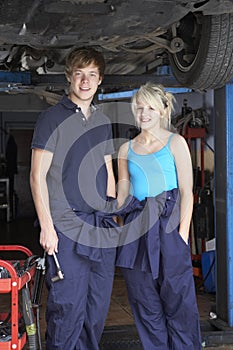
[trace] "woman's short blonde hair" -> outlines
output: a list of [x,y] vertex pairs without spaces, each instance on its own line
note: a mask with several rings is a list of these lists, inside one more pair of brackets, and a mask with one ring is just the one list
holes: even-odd
[[156,84],[149,82],[140,87],[132,97],[131,105],[132,111],[136,118],[136,110],[138,102],[144,103],[154,109],[158,109],[163,117],[161,119],[161,127],[166,128],[164,129],[170,130],[171,126],[171,113],[173,109],[174,111],[174,106],[175,98],[172,93],[166,92],[162,84]]

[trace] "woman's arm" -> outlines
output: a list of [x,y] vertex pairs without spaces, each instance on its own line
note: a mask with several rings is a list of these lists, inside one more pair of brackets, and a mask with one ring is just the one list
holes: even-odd
[[192,218],[193,206],[193,174],[192,163],[189,149],[186,141],[183,137],[179,135],[175,135],[171,142],[171,150],[174,156],[176,165],[178,180],[178,185],[180,193],[181,198],[180,215],[180,224],[179,231],[183,239],[188,243],[190,223]]
[[129,142],[126,142],[120,147],[118,155],[118,178],[117,191],[117,195],[118,207],[121,207],[125,201],[125,200],[129,194],[130,184],[128,169],[128,165],[127,156],[128,152]]
[[116,196],[116,187],[115,180],[112,163],[112,156],[110,155],[106,155],[105,158],[105,162],[107,170],[108,177],[107,184],[107,196],[115,198]]

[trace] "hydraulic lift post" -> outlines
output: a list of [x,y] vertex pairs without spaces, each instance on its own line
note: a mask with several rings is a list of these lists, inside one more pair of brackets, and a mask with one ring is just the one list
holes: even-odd
[[217,263],[216,270],[217,272],[216,311],[218,318],[224,321],[229,327],[233,327],[233,231],[233,145],[233,82],[215,91],[214,95],[215,117],[215,217],[216,239],[216,259]]

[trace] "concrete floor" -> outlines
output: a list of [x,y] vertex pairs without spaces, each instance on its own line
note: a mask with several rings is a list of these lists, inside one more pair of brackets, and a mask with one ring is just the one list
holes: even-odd
[[[121,275],[120,271],[116,269],[115,277],[110,308],[106,321],[106,325],[101,344],[101,350],[115,350],[119,349],[124,350],[133,350],[142,349],[138,338],[130,308],[128,302],[126,292],[125,283]],[[7,224],[1,222],[1,231],[0,244],[18,244],[26,246],[32,250],[33,254],[42,256],[42,250],[38,244],[38,230],[33,225],[33,219],[29,219],[17,220]],[[209,314],[215,303],[215,295],[211,294],[205,293],[203,287],[198,284],[197,293],[197,299],[201,322],[203,326],[209,325]],[[208,343],[208,339],[212,339],[211,335],[216,333],[205,329],[205,327],[202,327],[202,335],[204,340],[207,335],[207,345],[202,349],[213,350],[233,350],[233,339],[231,344],[227,344],[232,337],[230,332],[230,339],[226,334],[222,333],[217,337],[218,344]],[[46,300],[47,294],[45,287],[42,296],[42,301],[40,309],[40,316],[41,332],[43,347],[45,349],[44,343],[45,326],[46,328],[45,317]],[[10,309],[9,302],[9,295],[0,294],[0,312],[5,312]],[[28,349],[26,345],[24,349]],[[113,338],[115,339],[112,343]],[[1,342],[0,347],[1,350]]]

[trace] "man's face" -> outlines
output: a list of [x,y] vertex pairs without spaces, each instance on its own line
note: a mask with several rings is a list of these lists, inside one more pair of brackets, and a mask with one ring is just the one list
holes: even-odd
[[90,64],[90,65],[84,68],[75,68],[72,73],[69,79],[68,79],[70,83],[70,96],[74,103],[75,102],[87,101],[91,102],[102,80],[99,73],[99,69],[94,64]]

